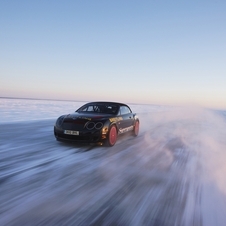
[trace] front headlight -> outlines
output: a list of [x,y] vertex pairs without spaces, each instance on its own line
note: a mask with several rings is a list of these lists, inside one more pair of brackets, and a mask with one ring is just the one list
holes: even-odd
[[56,126],[59,127],[61,127],[62,124],[64,119],[64,116],[62,116],[58,118],[56,122]]
[[101,129],[103,127],[103,123],[101,122],[95,122],[97,123],[90,121],[85,124],[85,128],[88,128],[86,129],[91,130],[95,128],[96,129]]

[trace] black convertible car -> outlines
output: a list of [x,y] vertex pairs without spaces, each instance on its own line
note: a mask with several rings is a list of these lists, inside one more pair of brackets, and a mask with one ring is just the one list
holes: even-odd
[[92,102],[84,105],[77,110],[76,109],[75,113],[60,116],[57,120],[54,127],[54,134],[57,140],[62,141],[73,141],[91,143],[103,143],[105,142],[108,146],[112,146],[116,143],[118,135],[127,132],[132,131],[133,135],[137,136],[139,132],[139,119],[137,115],[133,113],[128,105],[122,103],[110,102]]

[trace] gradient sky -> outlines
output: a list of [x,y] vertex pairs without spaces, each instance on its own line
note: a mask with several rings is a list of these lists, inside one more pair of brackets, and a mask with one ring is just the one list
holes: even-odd
[[1,0],[0,8],[0,97],[20,97],[77,100],[110,100],[130,103],[165,104],[195,104],[226,109],[226,0],[195,0],[185,1],[153,0],[145,1],[123,0],[63,1],[49,0],[33,1]]

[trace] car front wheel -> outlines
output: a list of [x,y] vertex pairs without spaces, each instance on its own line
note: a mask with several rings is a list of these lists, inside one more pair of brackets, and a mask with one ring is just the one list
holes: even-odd
[[116,125],[115,127],[114,125],[110,127],[109,133],[107,139],[107,145],[110,146],[114,146],[117,140],[117,130]]

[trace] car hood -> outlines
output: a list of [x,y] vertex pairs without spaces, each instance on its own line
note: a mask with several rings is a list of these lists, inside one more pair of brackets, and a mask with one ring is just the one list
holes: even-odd
[[84,113],[76,112],[71,114],[65,115],[65,119],[70,119],[74,120],[77,119],[92,120],[98,120],[111,118],[116,116],[112,115],[106,114],[100,114]]

